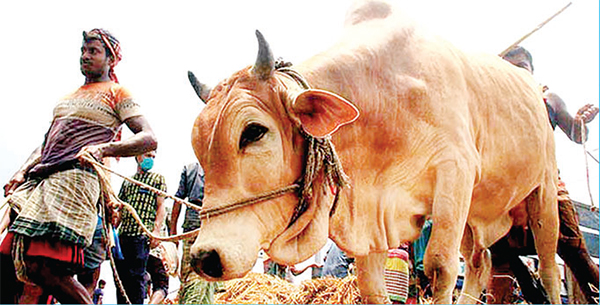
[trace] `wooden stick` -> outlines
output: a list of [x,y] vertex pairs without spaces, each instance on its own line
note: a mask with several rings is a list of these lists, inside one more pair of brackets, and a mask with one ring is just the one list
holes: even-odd
[[515,42],[499,54],[500,57],[504,57],[510,50],[518,45],[527,38],[534,33],[540,29],[546,24],[554,18],[561,13],[573,3],[569,2],[568,4],[556,13],[546,20],[538,25],[538,26],[527,34],[522,37]]
[[[595,162],[600,164],[600,161],[593,155],[588,151],[585,152],[590,156],[588,157],[591,157]],[[0,209],[1,211],[1,207]]]

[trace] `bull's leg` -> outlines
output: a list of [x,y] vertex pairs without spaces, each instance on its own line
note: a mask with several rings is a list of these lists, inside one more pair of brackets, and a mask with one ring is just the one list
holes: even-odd
[[384,266],[387,256],[387,252],[375,252],[365,256],[357,257],[355,258],[357,269],[357,281],[363,304],[386,304],[390,303],[385,287],[384,274]]
[[465,257],[465,264],[466,266],[464,284],[458,302],[460,304],[474,304],[481,303],[479,297],[490,276],[491,266],[491,256],[490,252],[483,244],[482,235],[477,226],[468,226],[465,230],[465,235],[462,244],[462,252]]
[[534,236],[536,250],[540,260],[539,272],[542,283],[547,292],[552,304],[560,304],[560,276],[558,266],[555,260],[557,245],[559,224],[558,213],[558,207],[556,203],[556,192],[555,183],[553,179],[548,178],[546,184],[533,191],[526,199],[529,218],[529,224]]
[[432,281],[434,303],[452,304],[452,293],[456,282],[459,265],[459,250],[471,201],[472,188],[475,178],[475,169],[467,164],[454,161],[441,164],[436,168],[436,181],[432,211],[432,219],[433,223],[431,237],[428,244],[424,258],[424,269],[426,274]]

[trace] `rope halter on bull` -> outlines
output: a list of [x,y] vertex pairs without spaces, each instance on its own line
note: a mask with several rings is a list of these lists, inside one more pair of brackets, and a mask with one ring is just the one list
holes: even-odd
[[[306,151],[306,156],[304,172],[298,183],[301,187],[299,194],[299,202],[296,208],[288,226],[291,226],[308,208],[313,196],[314,183],[320,172],[323,171],[325,181],[335,195],[334,203],[330,212],[330,217],[333,215],[338,201],[340,192],[342,188],[348,185],[348,178],[344,172],[338,157],[330,136],[319,138],[313,136],[307,133],[303,130],[302,126],[298,126],[298,130],[307,142]],[[275,71],[284,73],[289,76],[294,80],[305,90],[311,89],[308,83],[300,73],[291,68],[292,64],[279,58],[275,63]]]
[[[176,241],[197,236],[199,229],[182,234],[166,237],[153,235],[151,231],[146,228],[134,208],[127,203],[120,200],[113,191],[105,172],[110,172],[132,183],[185,205],[189,208],[199,211],[199,219],[207,219],[240,208],[279,197],[288,193],[297,192],[299,200],[288,226],[292,225],[308,208],[314,194],[315,181],[322,170],[326,184],[336,196],[330,213],[330,217],[335,210],[341,189],[347,185],[347,179],[329,136],[321,138],[314,137],[303,131],[301,126],[298,126],[299,131],[306,140],[306,162],[303,174],[297,181],[287,186],[251,197],[220,206],[206,209],[170,195],[164,192],[120,174],[103,165],[88,154],[82,155],[82,159],[91,164],[99,174],[102,187],[112,202],[118,206],[122,206],[129,211],[146,235],[154,239],[162,241]],[[294,79],[304,89],[310,88],[304,78],[296,71],[290,68],[291,64],[278,60],[275,66],[277,71],[284,73]]]

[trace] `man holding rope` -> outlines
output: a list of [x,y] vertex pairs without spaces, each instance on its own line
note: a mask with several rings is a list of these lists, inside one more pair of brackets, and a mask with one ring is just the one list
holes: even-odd
[[[591,259],[582,234],[580,230],[576,211],[563,182],[559,177],[558,190],[558,203],[560,222],[560,234],[558,244],[558,253],[573,273],[585,295],[589,303],[596,303],[593,298],[598,294],[590,287],[590,283],[597,288],[599,277],[598,268]],[[531,253],[526,253],[533,244],[531,232],[523,232],[514,227],[507,236],[491,247],[494,270],[494,274],[513,271],[525,296],[531,303],[543,303],[547,301],[541,292],[532,285],[533,281],[518,257],[519,254],[525,255]],[[543,94],[552,128],[554,129],[558,126],[573,142],[580,144],[584,142],[587,137],[588,129],[584,124],[590,123],[599,112],[599,108],[591,104],[584,105],[573,118],[568,112],[565,103],[558,95],[550,92],[544,87]],[[506,53],[502,58],[518,67],[523,68],[533,74],[532,56],[524,47],[516,46]],[[506,303],[508,300],[502,298],[500,290],[502,278],[494,278],[490,284],[488,291],[495,296],[489,303]],[[520,248],[518,252],[514,251],[513,246]],[[506,269],[510,264],[510,270]]]
[[[82,268],[84,259],[83,249],[91,244],[98,217],[104,210],[98,172],[79,158],[84,153],[88,153],[98,160],[108,157],[121,157],[134,156],[156,149],[157,141],[151,128],[129,91],[118,83],[113,67],[121,60],[119,41],[106,30],[95,29],[83,33],[80,62],[80,68],[86,82],[75,91],[60,100],[54,109],[54,118],[41,146],[35,150],[25,163],[3,188],[11,209],[11,217],[7,235],[0,245],[1,280],[3,293],[0,302],[5,303],[17,303],[23,282],[38,285],[47,293],[53,295],[61,304],[92,304],[92,299],[86,289],[72,277]],[[133,132],[133,136],[123,141],[117,141],[123,122]]]

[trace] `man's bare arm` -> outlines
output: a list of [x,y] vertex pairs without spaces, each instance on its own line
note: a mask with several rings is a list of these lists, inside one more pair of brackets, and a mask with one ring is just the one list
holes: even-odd
[[95,145],[85,146],[79,154],[81,155],[84,152],[90,152],[95,158],[99,160],[104,157],[129,157],[138,155],[157,149],[157,140],[150,126],[145,117],[140,115],[126,119],[125,123],[134,134],[133,136],[123,141],[106,143]]
[[172,235],[176,235],[177,233],[177,224],[179,217],[181,209],[181,203],[174,201],[173,204],[169,228],[170,230],[169,234]]
[[[580,109],[574,117],[569,114],[565,103],[559,96],[553,93],[546,94],[546,101],[556,114],[557,123],[560,128],[571,140],[579,144],[582,144],[582,120],[586,124],[592,121],[598,113],[598,107],[591,104],[587,104]],[[585,135],[587,138],[588,131],[587,127],[584,127]]]
[[[164,204],[165,198],[165,196],[158,196],[157,199],[157,206],[155,222],[153,233],[155,235],[160,235],[162,227],[165,222],[166,214],[166,209]],[[151,243],[151,247],[153,248],[159,245],[160,242],[157,240],[153,240]]]
[[21,167],[13,176],[9,181],[4,187],[4,197],[11,195],[17,187],[25,181],[25,177],[29,170],[33,167],[40,162],[41,156],[41,145],[33,151],[26,161]]

